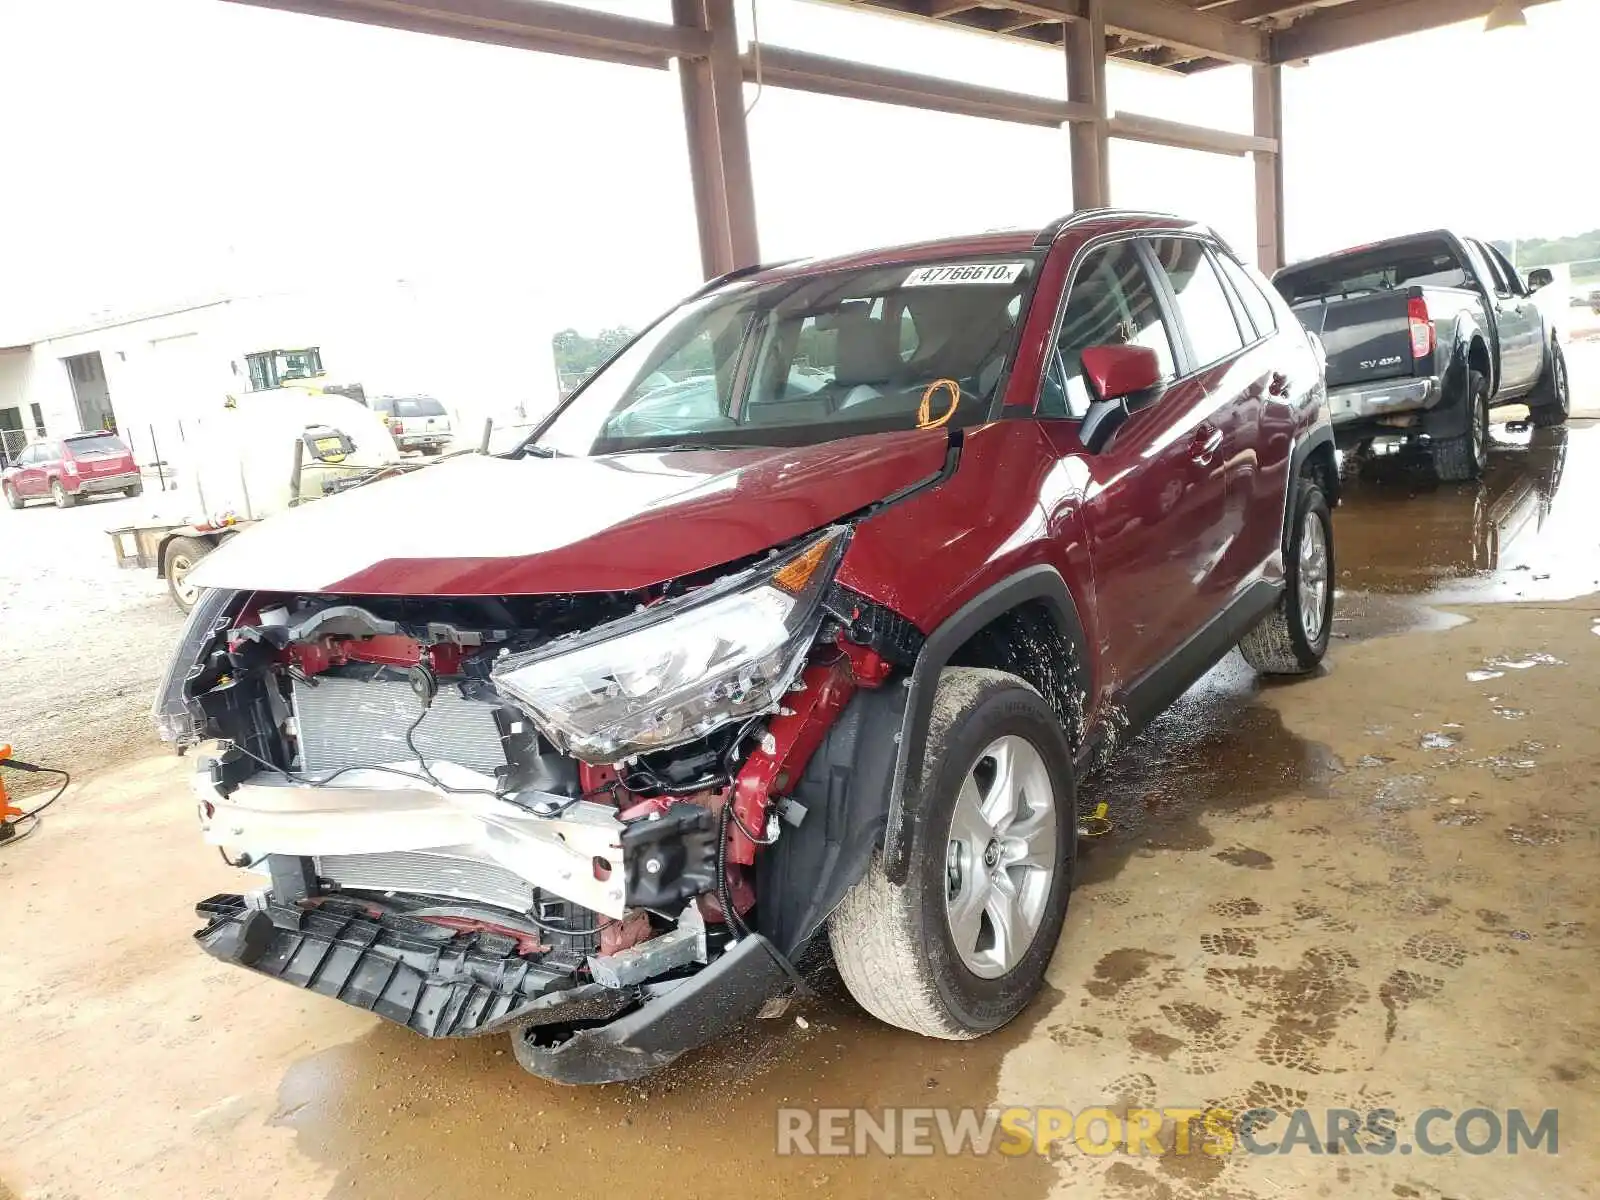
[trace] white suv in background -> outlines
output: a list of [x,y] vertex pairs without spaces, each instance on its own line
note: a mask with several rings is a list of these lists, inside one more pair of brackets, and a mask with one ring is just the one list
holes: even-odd
[[395,441],[402,450],[415,449],[430,455],[440,453],[453,436],[450,415],[439,400],[425,396],[380,396],[370,402],[373,409],[384,417]]

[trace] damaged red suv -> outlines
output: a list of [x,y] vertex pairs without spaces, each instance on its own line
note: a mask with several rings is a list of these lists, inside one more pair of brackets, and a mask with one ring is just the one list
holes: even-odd
[[1057,944],[1074,875],[1078,782],[1236,645],[1261,672],[1305,674],[1326,652],[1333,607],[1330,507],[1339,489],[1319,352],[1277,294],[1208,230],[1169,216],[1094,210],[1048,226],[740,272],[713,282],[636,337],[512,454],[452,458],[278,516],[228,543],[197,569],[203,587],[155,710],[167,737],[197,746],[195,784],[205,837],[262,882],[199,904],[208,953],[441,1038],[508,1032],[525,1068],[567,1083],[632,1079],[711,1039],[801,983],[791,963],[808,940],[825,937],[852,995],[885,1022],[938,1038],[975,1038],[1014,1018],[1036,992]]

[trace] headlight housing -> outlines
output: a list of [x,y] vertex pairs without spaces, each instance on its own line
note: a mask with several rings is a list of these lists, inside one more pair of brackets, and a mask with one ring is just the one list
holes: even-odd
[[848,541],[848,527],[834,525],[792,553],[587,633],[500,660],[490,674],[496,688],[526,710],[540,730],[566,752],[591,764],[604,764],[693,741],[728,721],[775,709],[799,672],[822,619],[821,599]]

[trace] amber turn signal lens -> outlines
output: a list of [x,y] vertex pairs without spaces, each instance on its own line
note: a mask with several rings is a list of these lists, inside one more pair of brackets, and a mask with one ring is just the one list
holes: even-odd
[[819,539],[776,572],[772,578],[773,585],[787,594],[797,595],[804,590],[826,558],[830,550],[837,540],[836,536]]

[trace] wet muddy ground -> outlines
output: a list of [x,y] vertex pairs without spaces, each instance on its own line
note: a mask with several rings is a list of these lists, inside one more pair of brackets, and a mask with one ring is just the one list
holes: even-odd
[[[1482,488],[1439,487],[1400,458],[1372,464],[1336,517],[1341,635],[1320,678],[1264,689],[1236,659],[1223,664],[1128,750],[1083,801],[1106,804],[1112,831],[1082,845],[1077,888],[1045,993],[1014,1026],[976,1043],[937,1043],[880,1026],[856,1011],[820,964],[817,996],[640,1084],[569,1090],[522,1074],[502,1039],[430,1043],[353,1010],[219,964],[188,945],[194,901],[239,881],[196,837],[180,760],[153,754],[83,780],[30,841],[0,855],[0,1012],[7,1014],[0,1054],[0,1197],[352,1197],[397,1200],[470,1196],[923,1197],[1088,1195],[1150,1200],[1344,1195],[1457,1199],[1594,1195],[1600,1020],[1595,1008],[1600,715],[1600,541],[1593,518],[1600,481],[1600,426],[1581,421],[1562,434],[1498,428],[1493,470]],[[778,1108],[989,1107],[1394,1108],[1402,1128],[1426,1108],[1560,1109],[1560,1155],[1096,1155],[1062,1143],[1043,1156],[781,1157],[775,1153]]]

